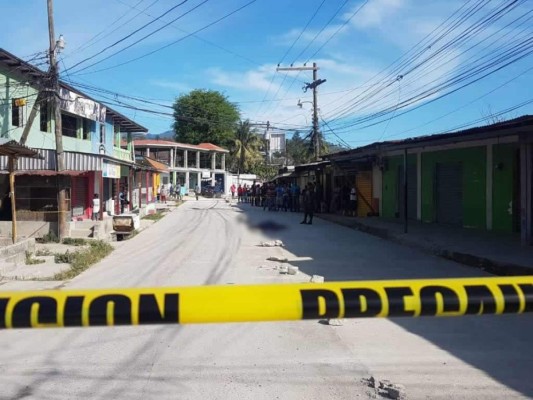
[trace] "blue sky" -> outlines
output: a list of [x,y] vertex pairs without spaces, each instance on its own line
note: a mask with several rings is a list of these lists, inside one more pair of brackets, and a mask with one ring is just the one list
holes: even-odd
[[[331,134],[328,126],[321,127],[332,142],[343,140],[353,147],[377,140],[395,139],[444,131],[484,117],[489,111],[498,112],[533,98],[533,55],[529,56],[449,96],[435,100],[446,91],[437,91],[405,108],[398,109],[400,103],[455,76],[476,57],[496,55],[503,46],[512,47],[513,41],[531,37],[533,33],[532,0],[527,0],[475,34],[467,41],[454,43],[438,54],[439,48],[477,20],[511,2],[507,0],[490,1],[467,21],[431,47],[421,47],[419,58],[388,74],[376,75],[422,40],[457,9],[474,6],[478,1],[412,0],[294,0],[259,0],[231,16],[196,34],[142,59],[114,68],[117,65],[167,45],[246,4],[250,0],[189,0],[146,28],[107,51],[102,50],[181,2],[168,0],[97,0],[87,1],[55,0],[56,35],[63,34],[67,43],[61,66],[63,79],[90,85],[168,105],[179,95],[195,88],[220,90],[239,105],[243,117],[256,121],[270,121],[275,127],[307,129],[311,121],[311,92],[303,93],[302,86],[311,80],[311,72],[275,72],[276,64],[301,66],[305,61],[318,63],[320,78],[328,79],[319,89],[320,114],[338,136]],[[46,49],[48,42],[46,4],[45,0],[27,0],[20,2],[0,0],[5,20],[0,47],[26,58],[32,54]],[[113,107],[157,133],[168,130],[172,122],[171,117]],[[81,68],[112,54],[196,6],[194,10],[164,29],[110,59],[79,72]],[[172,111],[167,108],[117,97],[128,104],[165,113]],[[533,112],[533,105],[529,104],[504,116],[511,117]],[[365,123],[361,118],[387,109],[389,113]],[[409,72],[410,67],[432,55],[435,59]],[[78,62],[94,55],[90,61],[68,70]],[[366,96],[376,88],[381,89],[373,96]],[[297,106],[298,99],[304,102],[302,108]]]

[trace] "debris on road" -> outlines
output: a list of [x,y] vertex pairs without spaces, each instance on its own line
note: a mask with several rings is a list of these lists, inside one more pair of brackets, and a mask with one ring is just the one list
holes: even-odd
[[272,256],[267,258],[268,261],[273,261],[277,262],[286,263],[288,262],[288,260],[287,258],[283,258]]
[[377,395],[382,398],[397,400],[404,400],[407,398],[405,388],[402,384],[395,384],[386,379],[380,380],[371,375],[369,379],[363,377],[362,382],[371,388],[375,389]]
[[288,274],[288,266],[283,265],[279,265],[277,269],[278,269],[280,274]]
[[342,319],[328,319],[327,321],[329,326],[343,326],[344,324],[344,320]]
[[260,243],[260,246],[263,247],[284,247],[284,245],[282,241],[280,240],[274,240],[272,241],[264,241]]
[[313,275],[311,278],[310,282],[313,283],[324,283],[324,277],[319,275]]

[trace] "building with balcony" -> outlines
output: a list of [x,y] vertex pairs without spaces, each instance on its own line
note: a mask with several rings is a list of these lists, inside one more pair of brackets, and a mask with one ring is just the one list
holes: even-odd
[[203,143],[196,145],[179,143],[166,140],[134,140],[133,145],[134,151],[136,156],[143,156],[165,164],[169,167],[168,174],[162,174],[161,184],[171,184],[176,185],[178,182],[189,190],[193,190],[198,185],[213,185],[218,184],[225,193],[227,190],[226,155],[230,151],[210,143]]
[[[45,95],[39,94],[47,77],[46,73],[6,51],[0,48],[0,137],[12,139],[38,151],[42,159],[19,159],[16,163],[16,185],[15,194],[18,220],[42,222],[41,232],[58,222],[58,189],[64,187],[67,191],[67,208],[69,220],[90,219],[92,212],[91,208],[93,195],[98,193],[102,204],[101,219],[104,214],[115,214],[119,212],[118,195],[121,190],[131,191],[135,184],[133,171],[135,161],[133,156],[132,133],[147,132],[147,129],[114,110],[95,100],[65,82],[60,82],[59,100],[61,115],[65,171],[56,172],[56,149],[54,116]],[[7,157],[0,157],[0,188],[2,197],[8,192],[7,171]],[[34,107],[37,113],[33,123],[29,125],[28,118]],[[121,147],[121,137],[124,133],[127,138],[125,149]]]

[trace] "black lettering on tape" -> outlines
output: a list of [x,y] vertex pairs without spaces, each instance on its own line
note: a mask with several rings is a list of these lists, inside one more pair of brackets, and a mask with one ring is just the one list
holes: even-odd
[[525,302],[524,312],[533,312],[533,285],[531,284],[520,284],[518,285],[522,291],[524,296]]
[[404,298],[406,296],[412,296],[413,294],[411,288],[407,287],[385,287],[384,289],[387,295],[388,299],[389,312],[388,316],[410,316],[414,315],[414,311],[406,310]]
[[22,299],[16,303],[13,309],[11,325],[15,328],[27,328],[32,327],[31,318],[31,311],[34,305],[37,305],[38,309],[37,314],[37,322],[40,324],[57,324],[57,302],[54,298],[45,296],[35,296]]
[[165,294],[163,309],[160,309],[155,296],[151,294],[141,294],[139,300],[139,319],[138,317],[139,324],[154,324],[167,322],[168,323],[179,323],[179,293],[174,294]]
[[438,310],[437,307],[437,294],[440,294],[443,302],[442,311],[443,313],[450,312],[456,312],[460,311],[460,302],[458,294],[455,291],[448,287],[434,285],[436,286],[426,286],[420,289],[420,294],[421,310],[420,315],[426,316],[429,315],[437,315]]
[[[339,299],[336,293],[330,290],[322,289],[304,289],[300,290],[302,302],[302,307],[303,311],[302,316],[303,319],[332,318],[339,318],[340,308]],[[319,301],[320,297],[325,303],[325,313],[320,314]]]
[[[379,314],[382,310],[382,302],[378,292],[367,288],[354,288],[352,289],[341,289],[343,296],[345,308],[344,317],[348,318],[363,317],[373,317]],[[364,297],[366,304],[366,308],[363,312],[361,298]]]
[[73,326],[82,326],[82,308],[84,300],[84,296],[68,296],[65,303],[64,310],[63,321],[64,319],[64,326],[72,327]]
[[465,285],[465,290],[467,294],[467,305],[466,314],[492,314],[496,312],[496,303],[493,295],[489,288],[485,285]]
[[510,284],[500,284],[498,286],[501,291],[503,295],[504,301],[504,306],[503,313],[515,313],[519,312],[521,303],[520,304],[520,299],[519,294],[517,289],[514,285]]
[[132,322],[131,301],[127,296],[118,294],[111,294],[107,295],[103,295],[95,298],[91,301],[89,308],[89,326],[99,326],[108,324],[107,317],[107,309],[109,304],[113,303],[113,325],[130,325]]
[[9,301],[9,299],[5,298],[0,298],[0,328],[6,328],[6,313],[7,305]]

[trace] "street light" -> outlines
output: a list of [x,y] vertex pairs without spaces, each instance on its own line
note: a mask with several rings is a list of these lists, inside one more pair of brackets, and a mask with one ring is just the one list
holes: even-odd
[[297,105],[298,106],[301,108],[303,108],[303,104],[306,103],[313,104],[313,102],[311,101],[306,101],[302,102],[299,98]]

